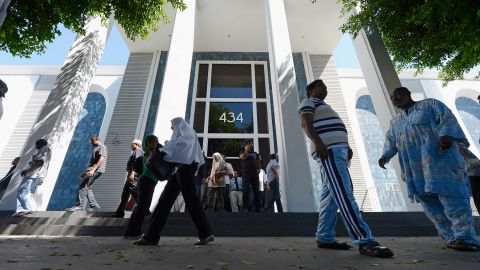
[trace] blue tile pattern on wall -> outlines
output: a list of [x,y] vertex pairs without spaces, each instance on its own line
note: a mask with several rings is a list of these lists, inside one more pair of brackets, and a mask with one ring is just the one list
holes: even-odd
[[478,138],[480,138],[480,105],[475,101],[467,97],[458,97],[455,101],[456,106],[462,120],[473,139],[474,143],[478,150],[480,150],[480,146]]
[[296,80],[298,91],[299,102],[308,97],[307,96],[306,87],[308,83],[307,82],[306,74],[304,66],[303,58],[302,53],[292,53],[293,55],[294,71],[295,69]]
[[91,153],[92,148],[89,142],[90,136],[98,136],[104,116],[106,108],[105,100],[102,94],[95,92],[88,94],[78,122],[63,163],[47,208],[47,210],[63,210],[74,205],[77,199],[80,180],[79,175],[86,169]]
[[368,192],[376,191],[381,207],[381,211],[406,211],[406,205],[401,190],[395,170],[391,167],[387,167],[386,171],[378,166],[378,159],[381,155],[383,151],[383,146],[385,138],[381,128],[370,96],[368,95],[363,95],[358,98],[356,105],[356,114],[360,127],[362,136],[365,146],[368,161],[374,184],[374,190],[368,190]]
[[158,67],[151,99],[147,119],[144,135],[144,139],[148,135],[153,133],[155,125],[158,108],[160,100],[161,91],[163,84],[164,77],[166,64],[168,57],[168,51],[162,51],[160,55],[159,65]]

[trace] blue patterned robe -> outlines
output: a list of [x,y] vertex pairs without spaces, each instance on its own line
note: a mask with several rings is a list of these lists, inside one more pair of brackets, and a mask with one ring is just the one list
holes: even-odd
[[[414,200],[416,195],[436,194],[440,196],[469,197],[470,193],[467,176],[464,169],[464,161],[458,150],[455,142],[469,143],[466,138],[454,115],[446,105],[436,99],[426,99],[418,102],[408,110],[408,114],[403,110],[392,119],[386,137],[383,154],[389,160],[398,153],[401,167],[402,179],[406,182],[410,199]],[[441,153],[439,146],[439,139],[443,136],[450,136],[454,141],[451,148]]]

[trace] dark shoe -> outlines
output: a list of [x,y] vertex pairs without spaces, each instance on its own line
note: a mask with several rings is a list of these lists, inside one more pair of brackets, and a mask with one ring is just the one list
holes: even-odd
[[159,240],[156,241],[147,239],[142,236],[143,237],[139,239],[133,243],[133,245],[137,245],[141,246],[150,245],[154,246],[158,245]]
[[331,249],[338,250],[348,250],[352,248],[354,248],[345,242],[341,243],[337,242],[329,243],[324,243],[320,241],[316,240],[317,246],[319,248]]
[[364,244],[359,245],[359,250],[360,254],[368,256],[376,257],[385,258],[393,257],[394,253],[388,248],[380,245],[379,243],[375,241],[371,241],[371,242]]
[[453,248],[455,244],[455,240],[453,240],[449,241],[446,245],[446,249],[447,248],[453,249]]
[[475,244],[473,244],[465,242],[466,241],[462,239],[458,239],[453,242],[453,245],[451,240],[448,245],[447,243],[447,247],[460,251],[478,251],[479,247]]
[[125,215],[120,213],[116,213],[111,216],[111,217],[116,218],[123,218],[124,216]]
[[205,245],[210,242],[214,241],[214,235],[210,235],[204,238],[200,238],[196,243],[193,244],[196,245]]
[[141,234],[136,235],[132,234],[125,234],[123,237],[123,239],[134,240],[138,240],[138,239],[143,237],[143,235]]
[[25,215],[26,212],[17,212],[12,215],[10,216],[13,217],[20,217],[24,215]]

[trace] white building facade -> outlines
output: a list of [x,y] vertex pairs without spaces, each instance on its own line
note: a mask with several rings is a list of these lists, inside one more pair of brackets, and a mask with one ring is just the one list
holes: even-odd
[[[88,138],[97,134],[109,149],[106,172],[94,186],[94,194],[104,210],[115,210],[125,179],[125,167],[130,151],[130,141],[153,133],[163,141],[171,137],[170,120],[176,116],[184,117],[197,131],[201,145],[209,158],[215,151],[224,153],[237,170],[241,171],[238,155],[246,139],[253,140],[255,151],[262,155],[265,166],[271,153],[277,153],[281,169],[280,186],[285,209],[292,212],[312,212],[316,210],[319,193],[320,174],[318,166],[309,156],[308,142],[303,134],[297,113],[297,105],[306,95],[305,85],[319,77],[328,85],[329,95],[326,100],[340,114],[349,132],[349,141],[355,153],[350,171],[358,204],[365,211],[404,211],[419,209],[406,200],[405,186],[398,182],[398,164],[387,171],[379,172],[371,162],[382,145],[382,137],[389,120],[395,113],[388,98],[388,92],[402,84],[413,90],[415,98],[433,97],[444,101],[461,121],[462,125],[477,154],[479,130],[472,129],[471,121],[480,121],[479,109],[472,103],[480,93],[480,82],[469,77],[465,81],[453,82],[444,88],[434,73],[415,79],[410,73],[401,74],[399,79],[380,40],[374,36],[363,33],[353,42],[361,65],[362,71],[337,70],[332,55],[342,35],[338,28],[345,20],[339,16],[341,7],[333,0],[327,0],[314,4],[307,0],[186,0],[188,8],[185,12],[168,11],[171,22],[161,26],[148,41],[132,41],[124,37],[131,54],[125,68],[98,68],[68,150],[59,165],[61,171],[49,175],[45,183],[53,186],[52,194],[39,199],[46,201],[39,210],[62,210],[75,202],[78,186],[78,174],[85,168],[89,153]],[[0,144],[0,176],[7,171],[10,160],[21,152],[36,117],[52,86],[58,69],[0,67],[0,76],[11,89],[4,104],[5,112],[0,124],[2,128]],[[0,209],[13,209],[11,204],[2,202],[14,199],[18,183],[10,183],[0,205]],[[159,183],[155,195],[157,199],[163,186]]]

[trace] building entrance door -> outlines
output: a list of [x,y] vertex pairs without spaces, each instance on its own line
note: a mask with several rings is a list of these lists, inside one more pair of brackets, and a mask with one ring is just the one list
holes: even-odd
[[267,62],[261,61],[246,62],[206,61],[197,61],[194,88],[191,117],[190,121],[198,134],[200,142],[205,152],[210,159],[213,153],[218,152],[226,155],[228,160],[241,175],[241,167],[238,154],[242,151],[245,140],[253,140],[255,151],[261,154],[264,160],[268,161],[270,153],[275,151],[274,145],[269,86],[267,71]]

